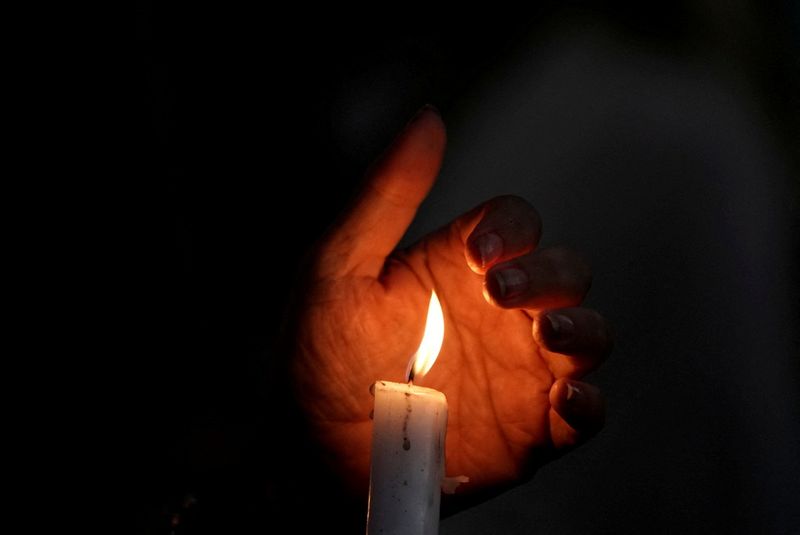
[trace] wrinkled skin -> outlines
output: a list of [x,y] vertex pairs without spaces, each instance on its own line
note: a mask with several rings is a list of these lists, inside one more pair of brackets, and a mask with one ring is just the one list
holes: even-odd
[[[602,317],[578,307],[562,309],[575,317],[575,325],[601,333],[578,334],[580,351],[549,350],[544,329],[539,329],[542,311],[577,306],[589,287],[589,271],[576,255],[562,249],[536,250],[541,224],[533,207],[516,197],[497,198],[476,208],[406,250],[392,251],[436,177],[444,147],[444,131],[437,113],[426,109],[415,119],[371,173],[361,195],[317,250],[297,317],[293,375],[297,394],[318,442],[347,485],[356,492],[365,493],[368,480],[372,398],[368,387],[378,379],[403,382],[407,362],[421,341],[431,289],[438,293],[444,310],[445,336],[440,356],[429,373],[415,382],[444,392],[449,408],[446,450],[446,475],[467,475],[471,481],[458,489],[458,493],[491,493],[523,480],[548,460],[591,436],[603,423],[602,401],[595,388],[575,380],[598,364],[609,348]],[[492,273],[509,265],[523,265],[533,279],[545,281],[506,301]],[[475,237],[492,230],[505,241],[501,256],[484,263]],[[567,399],[573,385],[580,394]]]

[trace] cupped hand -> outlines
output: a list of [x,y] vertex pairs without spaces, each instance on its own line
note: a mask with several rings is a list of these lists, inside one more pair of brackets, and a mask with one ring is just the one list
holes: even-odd
[[436,110],[426,107],[414,118],[369,173],[356,200],[317,249],[296,319],[292,374],[297,395],[321,448],[350,488],[365,493],[368,485],[372,399],[368,387],[378,379],[403,382],[408,361],[422,338],[430,291],[437,291],[445,316],[445,338],[439,358],[429,373],[417,382],[444,392],[449,408],[446,448],[446,474],[470,477],[457,493],[488,495],[526,479],[541,465],[592,436],[603,426],[604,404],[597,388],[577,380],[600,364],[612,348],[607,322],[595,311],[578,307],[590,286],[590,270],[578,255],[565,248],[537,248],[542,227],[536,209],[516,196],[499,197],[482,204],[405,250],[394,250],[436,178],[445,149],[445,128]]

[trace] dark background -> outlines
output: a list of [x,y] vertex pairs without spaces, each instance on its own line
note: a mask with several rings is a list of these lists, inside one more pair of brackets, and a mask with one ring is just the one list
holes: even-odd
[[[515,193],[529,198],[543,214],[546,243],[567,243],[588,253],[596,273],[590,303],[616,324],[620,340],[612,360],[592,378],[610,398],[608,428],[590,444],[546,468],[529,483],[482,506],[444,520],[441,533],[794,532],[800,524],[800,443],[797,261],[800,10],[794,2],[542,2],[519,12],[492,6],[460,12],[394,4],[390,9],[272,8],[255,3],[137,2],[136,25],[140,152],[129,194],[138,201],[126,261],[136,274],[128,299],[132,335],[123,354],[124,372],[136,387],[125,438],[135,453],[118,473],[134,494],[126,524],[143,533],[271,532],[274,515],[298,512],[284,504],[305,493],[311,481],[284,482],[299,460],[275,458],[305,448],[296,421],[273,402],[282,385],[278,337],[285,305],[302,256],[347,201],[364,170],[423,103],[436,104],[449,127],[450,145],[441,178],[408,235],[412,240],[494,194]],[[307,527],[328,508],[309,492],[299,524]]]

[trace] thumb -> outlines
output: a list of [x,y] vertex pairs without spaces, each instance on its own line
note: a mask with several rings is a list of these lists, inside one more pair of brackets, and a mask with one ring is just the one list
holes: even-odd
[[338,277],[345,275],[376,277],[380,274],[387,256],[392,252],[412,221],[420,204],[432,187],[442,162],[446,140],[445,127],[439,114],[432,106],[425,106],[413,118],[368,173],[355,201],[342,217],[323,245],[318,266],[322,276]]

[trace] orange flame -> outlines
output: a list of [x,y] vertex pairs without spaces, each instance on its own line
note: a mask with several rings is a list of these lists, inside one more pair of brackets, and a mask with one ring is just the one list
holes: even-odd
[[406,380],[410,381],[416,378],[424,376],[431,368],[435,362],[438,356],[442,346],[444,334],[444,321],[442,308],[436,292],[432,290],[427,316],[424,334],[420,344],[417,350],[411,358],[408,365],[406,373]]

